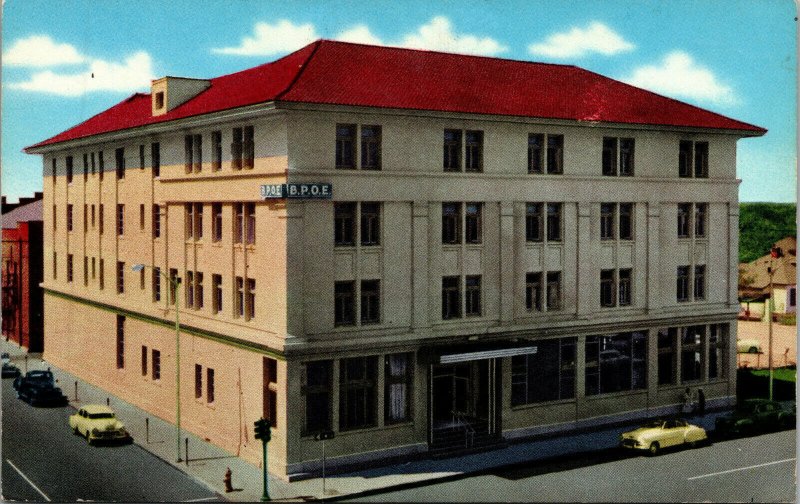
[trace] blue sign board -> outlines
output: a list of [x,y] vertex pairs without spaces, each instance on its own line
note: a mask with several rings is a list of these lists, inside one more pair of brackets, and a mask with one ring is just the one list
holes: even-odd
[[261,185],[261,195],[262,199],[332,199],[332,184],[326,183],[287,183],[285,184],[277,184]]

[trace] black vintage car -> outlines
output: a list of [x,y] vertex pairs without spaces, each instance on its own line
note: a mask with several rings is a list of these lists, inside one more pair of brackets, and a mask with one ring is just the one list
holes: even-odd
[[55,385],[55,381],[51,371],[34,370],[27,373],[23,376],[18,376],[14,381],[13,385],[17,392],[17,397],[33,406],[64,406],[68,404],[68,399],[62,392],[60,388]]
[[716,434],[721,436],[742,435],[750,435],[774,430],[794,428],[796,420],[795,403],[784,404],[766,399],[748,399],[739,403],[735,411],[728,415],[717,418],[715,428]]
[[20,371],[13,363],[3,361],[2,366],[2,378],[15,378],[20,376]]

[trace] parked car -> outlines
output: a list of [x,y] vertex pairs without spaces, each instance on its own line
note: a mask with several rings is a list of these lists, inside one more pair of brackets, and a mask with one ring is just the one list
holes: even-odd
[[17,397],[33,406],[64,406],[68,404],[68,399],[62,392],[60,388],[55,385],[55,381],[51,371],[32,370],[22,376],[18,376],[14,381],[14,387],[17,392]]
[[89,404],[79,409],[78,412],[69,417],[69,425],[74,434],[84,436],[90,445],[96,442],[101,441],[132,442],[132,438],[126,430],[122,422],[117,419],[113,410],[107,406],[101,405]]
[[12,363],[3,361],[2,366],[2,378],[16,378],[21,374],[19,369]]
[[621,448],[646,451],[651,455],[655,455],[665,448],[687,444],[692,447],[708,441],[707,433],[703,428],[689,423],[682,419],[659,419],[648,422],[635,430],[621,434],[620,439]]
[[779,402],[766,399],[749,399],[740,402],[735,410],[726,416],[718,417],[715,422],[715,433],[722,436],[741,435],[748,435],[768,431],[794,427],[796,422],[796,407],[795,402],[785,406]]
[[737,339],[737,353],[744,353],[757,354],[762,352],[761,346],[761,342],[756,339]]

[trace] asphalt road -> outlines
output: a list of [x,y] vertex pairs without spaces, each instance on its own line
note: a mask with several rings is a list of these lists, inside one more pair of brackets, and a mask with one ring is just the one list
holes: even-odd
[[685,502],[795,502],[796,430],[791,430],[752,437],[715,442],[711,446],[666,452],[656,457],[637,456],[615,450],[602,451],[590,455],[516,466],[448,482],[352,499],[357,502]]
[[68,426],[68,417],[76,411],[72,407],[52,408],[34,408],[17,399],[10,379],[4,379],[2,385],[2,500],[15,500],[73,502],[82,500],[136,502],[185,501],[210,501],[219,499],[216,494],[175,468],[134,444],[111,446],[89,446],[84,438],[73,435]]

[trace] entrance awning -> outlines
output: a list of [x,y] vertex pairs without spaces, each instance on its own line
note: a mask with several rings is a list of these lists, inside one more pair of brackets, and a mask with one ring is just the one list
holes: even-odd
[[529,346],[527,347],[521,347],[501,349],[478,351],[440,355],[439,364],[447,364],[497,358],[510,357],[519,355],[536,354],[538,346]]

